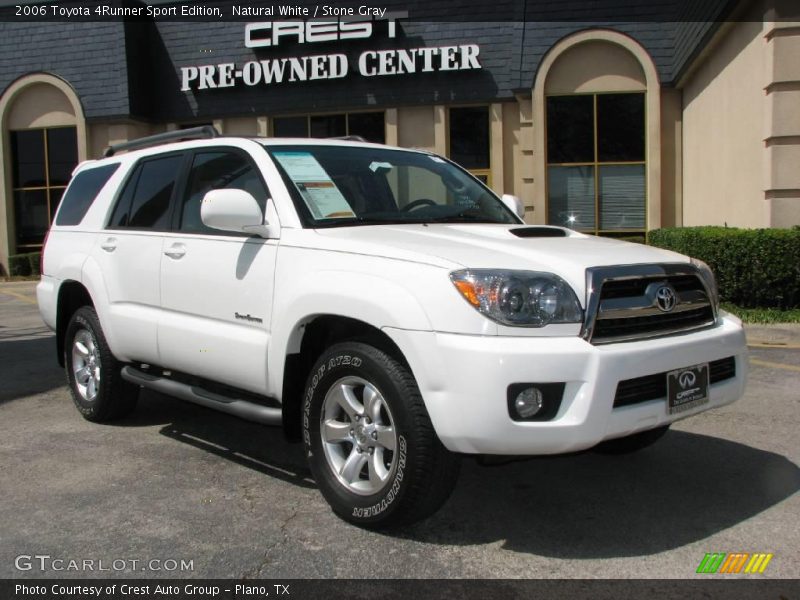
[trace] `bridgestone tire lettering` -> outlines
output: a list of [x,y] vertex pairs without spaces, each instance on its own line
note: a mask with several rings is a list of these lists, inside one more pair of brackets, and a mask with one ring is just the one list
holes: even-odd
[[[396,526],[420,520],[435,512],[446,500],[455,484],[458,475],[459,459],[443,447],[432,426],[419,390],[412,374],[401,361],[380,349],[362,342],[347,342],[334,345],[323,352],[309,373],[303,399],[302,413],[303,441],[308,462],[318,486],[336,514],[343,519],[361,526],[378,529]],[[348,376],[360,378],[379,390],[391,413],[396,434],[396,461],[386,483],[375,493],[356,494],[340,481],[325,457],[321,432],[321,416],[325,397],[333,384]]]

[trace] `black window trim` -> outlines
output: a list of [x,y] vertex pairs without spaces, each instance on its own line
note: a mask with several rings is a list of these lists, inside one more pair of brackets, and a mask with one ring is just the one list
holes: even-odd
[[[80,226],[88,213],[98,198],[114,176],[121,167],[121,163],[117,161],[99,165],[90,165],[83,169],[72,177],[64,191],[53,219],[52,225],[60,227],[75,227]],[[78,222],[73,224],[66,224],[58,222],[61,217],[64,206],[64,200],[68,192],[78,177],[89,172],[109,167],[114,167],[111,172],[87,206]]]
[[253,168],[256,173],[266,192],[263,212],[266,219],[267,205],[272,199],[270,189],[258,165],[250,152],[237,146],[221,144],[216,144],[187,150],[187,157],[180,180],[180,185],[176,187],[176,194],[170,221],[170,232],[188,236],[205,236],[247,238],[261,237],[254,234],[218,230],[214,231],[184,231],[179,227],[186,193],[188,189],[189,179],[195,156],[202,154],[225,152],[231,152],[245,158]]
[[[185,185],[184,181],[186,177],[187,159],[191,152],[184,150],[178,150],[145,156],[138,159],[133,163],[116,193],[110,210],[107,215],[104,229],[116,231],[130,231],[163,233],[172,231],[172,225],[174,218],[177,191]],[[173,157],[178,155],[183,157],[178,170],[172,190],[168,212],[167,229],[160,228],[132,227],[128,225],[122,226],[114,226],[110,223],[129,186],[134,178],[138,181],[134,182],[134,193],[144,164],[157,160]],[[129,200],[133,201],[133,194]]]
[[[316,144],[312,143],[294,144],[290,142],[273,143],[261,144],[270,160],[281,176],[281,181],[293,204],[303,229],[321,229],[343,227],[360,226],[358,222],[349,221],[341,222],[333,221],[325,223],[318,222],[312,215],[310,210],[299,194],[290,177],[281,164],[273,155],[274,149],[328,146],[324,144]],[[521,219],[503,203],[501,197],[473,173],[447,157],[423,150],[396,147],[389,149],[403,152],[423,154],[436,157],[448,163],[472,179],[489,194],[497,199],[500,205],[514,220],[514,225],[523,224],[523,219]]]

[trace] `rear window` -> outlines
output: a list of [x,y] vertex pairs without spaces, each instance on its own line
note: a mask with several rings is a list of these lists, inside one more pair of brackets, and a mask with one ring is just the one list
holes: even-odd
[[119,167],[119,163],[83,170],[74,177],[61,201],[60,207],[56,221],[56,225],[71,226],[80,224],[92,204],[101,190],[110,178]]

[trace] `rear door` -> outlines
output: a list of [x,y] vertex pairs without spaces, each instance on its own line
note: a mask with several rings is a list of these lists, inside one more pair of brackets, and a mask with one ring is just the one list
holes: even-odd
[[269,198],[267,187],[257,167],[247,152],[238,148],[221,146],[196,150],[188,160],[189,171],[177,202],[172,232],[163,239],[161,266],[162,310],[157,339],[163,366],[259,393],[266,393],[266,362],[272,302],[277,241],[213,230],[203,224],[200,215],[200,202],[209,190],[230,188],[243,189],[255,197],[264,212]]
[[126,360],[158,363],[157,328],[161,303],[160,268],[164,235],[170,226],[173,198],[176,192],[178,178],[186,157],[186,153],[179,152],[142,159],[132,170],[119,196],[106,229],[102,231],[92,253],[103,274],[107,293],[110,342],[117,357]]

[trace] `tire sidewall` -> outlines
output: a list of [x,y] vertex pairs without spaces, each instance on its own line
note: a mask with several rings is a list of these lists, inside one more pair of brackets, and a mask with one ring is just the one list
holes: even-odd
[[[74,314],[66,330],[64,349],[64,363],[72,397],[78,410],[85,416],[90,416],[97,412],[99,407],[102,403],[107,366],[102,358],[102,349],[101,342],[94,324],[88,317],[88,311],[81,309]],[[82,329],[88,331],[95,345],[100,349],[101,361],[101,381],[97,391],[97,395],[93,401],[85,400],[78,391],[73,366],[72,352],[75,336]]]
[[[388,520],[400,509],[405,494],[410,485],[414,454],[413,428],[409,413],[403,401],[403,382],[395,379],[366,349],[375,350],[362,344],[351,343],[338,345],[325,352],[315,365],[310,374],[303,398],[303,442],[311,470],[321,491],[336,513],[351,522],[366,525],[378,523]],[[397,462],[388,482],[377,494],[361,495],[349,491],[340,483],[329,465],[324,452],[320,431],[322,411],[326,394],[335,382],[346,376],[357,376],[369,382],[379,390],[390,410],[397,435]]]

